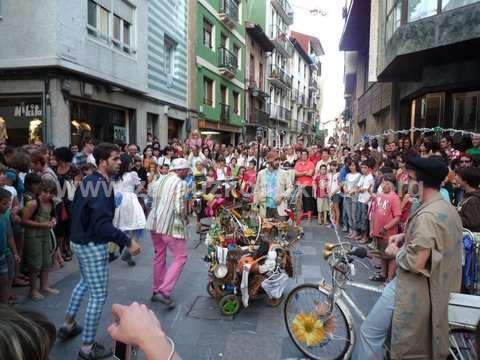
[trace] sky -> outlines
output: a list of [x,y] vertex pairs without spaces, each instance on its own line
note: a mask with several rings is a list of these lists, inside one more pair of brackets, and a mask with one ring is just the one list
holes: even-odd
[[[324,123],[337,117],[344,110],[344,88],[343,84],[344,64],[344,57],[343,52],[339,51],[339,42],[343,29],[344,21],[342,18],[342,9],[345,1],[337,0],[289,0],[294,10],[294,23],[290,28],[291,30],[303,33],[317,37],[321,42],[325,52],[325,55],[321,57],[322,69],[321,83],[323,84],[323,106],[321,116],[321,122]],[[321,10],[325,15],[312,15],[309,11],[315,9]],[[323,128],[331,127],[334,123],[330,123]]]

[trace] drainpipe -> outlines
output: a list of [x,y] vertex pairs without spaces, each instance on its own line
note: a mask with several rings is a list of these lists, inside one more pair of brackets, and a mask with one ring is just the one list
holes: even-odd
[[51,108],[50,85],[50,78],[47,76],[44,80],[44,116],[43,127],[44,143],[47,143],[51,141],[52,133],[53,128],[51,122]]

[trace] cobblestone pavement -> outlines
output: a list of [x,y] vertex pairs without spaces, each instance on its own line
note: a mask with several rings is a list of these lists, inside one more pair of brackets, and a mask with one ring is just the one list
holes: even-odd
[[[193,227],[189,231],[192,235],[188,241],[189,247],[189,260],[173,295],[178,307],[171,311],[166,310],[159,304],[152,304],[149,300],[151,293],[153,248],[148,236],[142,240],[142,253],[137,259],[137,267],[130,268],[120,260],[113,262],[110,268],[109,294],[96,340],[109,345],[111,341],[105,329],[112,321],[110,310],[112,304],[116,302],[126,304],[135,301],[146,304],[152,308],[160,319],[167,334],[175,341],[177,351],[184,360],[211,360],[216,359],[237,360],[303,359],[302,354],[298,351],[289,338],[283,320],[283,306],[273,308],[265,306],[262,300],[253,301],[247,309],[242,309],[234,318],[221,316],[217,303],[206,294],[208,265],[202,260],[205,254],[205,246],[199,242]],[[335,240],[333,230],[315,225],[305,225],[305,238],[297,245],[301,253],[301,270],[295,279],[291,279],[287,291],[296,285],[305,282],[317,282],[324,276],[328,276],[328,267],[321,255],[324,242]],[[52,285],[61,290],[60,295],[50,297],[40,302],[32,302],[26,298],[27,289],[17,289],[21,306],[42,311],[57,325],[61,324],[71,291],[78,280],[77,265],[73,260],[63,268],[52,273]],[[76,359],[80,340],[80,336],[70,341],[56,344],[51,355],[51,360]],[[368,312],[375,300],[377,295],[357,289],[350,291],[362,310]],[[371,271],[358,263],[356,279],[364,282]],[[82,324],[85,305],[84,303],[78,319]]]

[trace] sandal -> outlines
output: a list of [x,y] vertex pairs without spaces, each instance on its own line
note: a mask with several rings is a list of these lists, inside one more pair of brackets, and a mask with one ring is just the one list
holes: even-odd
[[383,276],[379,274],[376,274],[369,277],[370,282],[371,281],[378,282],[382,282],[382,283],[386,281],[386,278]]
[[29,286],[30,282],[25,280],[20,277],[18,277],[14,283],[13,282],[12,287],[25,287]]

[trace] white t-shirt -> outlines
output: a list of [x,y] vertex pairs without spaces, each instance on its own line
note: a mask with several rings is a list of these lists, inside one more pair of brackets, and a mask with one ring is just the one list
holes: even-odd
[[350,173],[348,173],[346,177],[345,186],[345,190],[346,192],[344,196],[347,197],[352,197],[352,195],[348,194],[347,196],[347,193],[352,192],[358,186],[358,182],[361,175],[360,173],[354,173],[356,174]]
[[363,192],[359,192],[358,200],[360,203],[367,204],[370,200],[371,196],[369,192],[368,191],[373,189],[375,182],[375,180],[372,174],[367,174],[369,175],[362,175],[358,183],[358,188],[361,190],[367,190],[367,191]]

